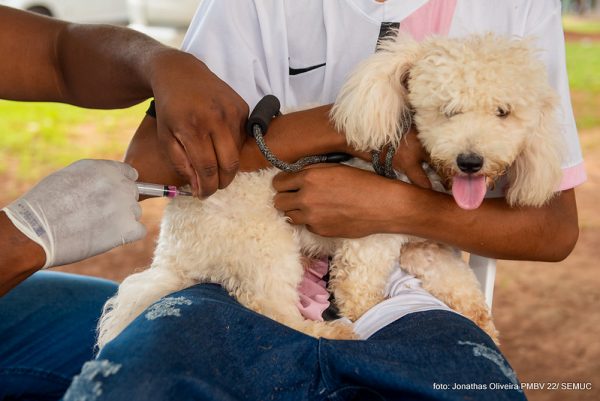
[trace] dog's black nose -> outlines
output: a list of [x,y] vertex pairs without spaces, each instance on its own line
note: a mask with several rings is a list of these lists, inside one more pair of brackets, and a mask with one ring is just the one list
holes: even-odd
[[482,167],[484,162],[483,157],[476,154],[471,153],[469,154],[459,154],[456,160],[458,166],[461,171],[465,173],[475,173],[479,171]]

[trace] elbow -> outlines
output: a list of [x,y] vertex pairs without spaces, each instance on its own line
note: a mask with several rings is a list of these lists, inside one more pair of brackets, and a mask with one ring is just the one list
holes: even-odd
[[557,261],[561,261],[567,258],[571,253],[574,249],[576,245],[579,238],[579,234],[580,232],[578,223],[571,225],[568,231],[565,235],[564,243],[562,248],[563,252],[562,253]]
[[550,204],[544,219],[542,223],[539,227],[540,231],[546,233],[538,238],[544,238],[545,257],[541,259],[542,261],[553,262],[560,262],[564,260],[571,254],[575,247],[580,234],[577,209],[574,190],[570,189],[564,191]]
[[573,222],[575,223],[563,224],[557,232],[560,234],[553,233],[549,241],[547,241],[549,246],[547,246],[548,250],[547,254],[543,261],[550,262],[560,262],[566,259],[571,254],[575,247],[579,237],[579,227],[577,222]]

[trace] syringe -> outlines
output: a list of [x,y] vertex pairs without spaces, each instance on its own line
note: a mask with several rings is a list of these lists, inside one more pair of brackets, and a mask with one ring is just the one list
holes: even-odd
[[164,197],[173,198],[179,196],[192,196],[192,193],[188,191],[184,191],[176,187],[177,186],[156,184],[140,182],[136,182],[139,194],[140,195],[155,197]]

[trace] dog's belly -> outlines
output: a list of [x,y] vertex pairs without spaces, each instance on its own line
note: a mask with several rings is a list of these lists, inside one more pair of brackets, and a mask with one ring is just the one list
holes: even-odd
[[[281,266],[266,266],[279,260],[280,265],[300,265],[301,252],[310,256],[330,254],[335,248],[337,240],[320,237],[309,232],[302,226],[292,226],[282,213],[273,207],[274,190],[271,183],[278,170],[272,168],[250,173],[239,173],[227,188],[219,191],[206,200],[184,197],[177,198],[168,205],[162,222],[160,235],[152,266],[165,266],[192,277],[199,282],[217,282],[226,286],[232,277],[242,279],[251,279],[257,270],[268,271],[285,268]],[[299,282],[303,271],[286,273]],[[296,263],[280,259],[297,258]]]

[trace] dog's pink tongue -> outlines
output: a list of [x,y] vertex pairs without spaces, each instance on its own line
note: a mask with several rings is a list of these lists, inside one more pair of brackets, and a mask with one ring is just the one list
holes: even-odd
[[468,175],[466,176],[456,176],[453,178],[452,191],[453,196],[456,202],[461,209],[472,210],[478,208],[481,204],[487,191],[485,176],[481,175]]

